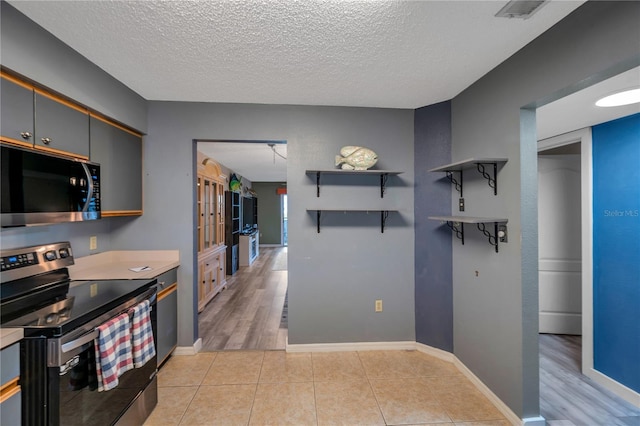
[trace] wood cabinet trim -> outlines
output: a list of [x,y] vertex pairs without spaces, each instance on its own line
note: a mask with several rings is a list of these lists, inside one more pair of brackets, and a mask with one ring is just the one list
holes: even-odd
[[101,214],[102,217],[110,217],[131,216],[142,216],[144,211],[140,210],[127,210],[117,211],[113,210],[115,211],[102,211]]
[[34,86],[33,85],[21,80],[14,76],[3,71],[0,71],[0,77],[12,82],[20,86],[29,90],[34,90]]
[[9,399],[16,394],[21,390],[19,383],[19,377],[15,377],[15,378],[7,382],[0,387],[0,404],[4,402]]
[[90,110],[77,104],[73,103],[68,100],[39,88],[34,87],[34,91],[38,94],[48,98],[54,101],[64,105],[81,113],[88,115]]
[[33,149],[33,143],[26,142],[2,136],[1,138],[0,136],[0,142],[1,142],[8,145],[17,146],[23,148]]
[[163,299],[173,292],[177,291],[177,282],[176,282],[158,292],[157,299],[159,301]]
[[94,118],[128,133],[134,136],[141,138],[143,137],[143,134],[139,133],[128,128],[98,113],[89,110],[90,117]]
[[67,157],[89,161],[89,157],[87,156],[81,155],[66,151],[61,150],[54,148],[38,145],[34,145],[33,149]]

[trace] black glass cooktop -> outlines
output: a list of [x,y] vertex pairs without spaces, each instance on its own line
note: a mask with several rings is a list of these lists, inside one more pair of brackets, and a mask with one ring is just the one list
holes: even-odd
[[33,310],[24,309],[21,315],[2,324],[3,327],[24,327],[25,336],[43,335],[47,337],[62,335],[116,307],[127,300],[140,294],[156,283],[156,279],[148,280],[134,279],[136,280],[103,280],[69,281],[54,290],[50,290],[50,303]]

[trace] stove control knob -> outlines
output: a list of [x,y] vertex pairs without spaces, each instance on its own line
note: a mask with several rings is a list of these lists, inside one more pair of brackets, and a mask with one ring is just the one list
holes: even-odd
[[60,258],[65,258],[69,257],[69,253],[68,249],[64,248],[62,248],[59,250],[59,254]]
[[45,259],[48,261],[52,261],[56,259],[57,257],[56,252],[52,250],[53,251],[47,251],[44,255]]
[[45,322],[46,324],[50,324],[56,321],[57,315],[54,313],[50,314],[45,317]]

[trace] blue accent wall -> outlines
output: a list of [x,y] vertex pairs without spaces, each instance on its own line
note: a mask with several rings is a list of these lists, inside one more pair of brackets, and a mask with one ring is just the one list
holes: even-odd
[[442,173],[429,173],[428,169],[451,162],[451,101],[441,103],[417,109],[414,116],[414,166],[416,183],[414,196],[415,226],[415,294],[416,336],[418,342],[453,353],[453,314],[451,233],[448,228],[440,226],[439,222],[426,219],[432,215],[451,215],[451,185]]
[[640,393],[640,113],[593,127],[593,236],[594,334],[594,368],[599,371],[635,391]]

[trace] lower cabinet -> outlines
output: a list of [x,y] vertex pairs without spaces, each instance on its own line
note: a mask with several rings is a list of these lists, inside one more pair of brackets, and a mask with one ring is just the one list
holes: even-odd
[[198,312],[202,311],[208,302],[226,286],[226,275],[225,271],[226,261],[226,246],[221,246],[200,254],[198,259]]
[[175,268],[157,277],[158,284],[157,303],[157,335],[156,342],[157,362],[159,367],[166,360],[177,345],[177,268]]
[[21,389],[19,384],[20,374],[20,344],[16,343],[5,348],[0,351],[0,425],[21,425]]

